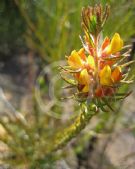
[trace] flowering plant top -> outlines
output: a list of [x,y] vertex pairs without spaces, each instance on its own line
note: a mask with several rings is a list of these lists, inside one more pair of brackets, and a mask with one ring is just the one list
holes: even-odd
[[[103,27],[108,17],[109,13],[109,6],[106,6],[104,11],[102,5],[97,5],[94,7],[89,7],[83,8],[82,13],[82,27],[85,35],[81,39],[83,47],[77,51],[73,50],[67,58],[67,66],[62,67],[61,75],[64,80],[70,84],[70,86],[76,89],[73,94],[76,99],[81,102],[91,99],[94,102],[99,102],[99,100],[104,104],[108,99],[112,101],[117,100],[124,98],[128,94],[124,93],[118,93],[118,88],[123,83],[131,83],[133,79],[127,80],[128,74],[126,67],[134,61],[127,62],[126,60],[129,55],[130,49],[126,52],[124,51],[125,47],[124,47],[122,38],[120,37],[119,33],[115,33],[111,39],[109,37],[105,37],[105,38],[100,45],[101,39],[101,35]],[[72,78],[70,79],[62,75],[63,71],[72,76]],[[100,103],[100,107],[104,108],[103,107]]]

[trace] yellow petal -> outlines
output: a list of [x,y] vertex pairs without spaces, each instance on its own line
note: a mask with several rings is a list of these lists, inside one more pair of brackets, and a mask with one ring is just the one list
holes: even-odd
[[89,92],[89,85],[85,85],[83,89],[82,88],[82,92],[87,93],[85,92]]
[[73,50],[71,54],[68,58],[68,64],[74,69],[78,69],[82,67],[83,66],[83,62],[77,52],[74,50],[74,52]]
[[88,60],[89,67],[90,66],[93,70],[95,67],[95,62],[93,56],[89,55],[87,60]]
[[81,72],[78,80],[80,84],[86,85],[90,83],[90,77],[86,69],[82,70]]
[[117,33],[115,33],[113,37],[109,46],[108,47],[106,52],[108,53],[106,54],[113,54],[121,50],[123,46],[123,40],[121,39],[119,34]]
[[100,83],[101,85],[105,85],[110,86],[112,84],[111,75],[111,69],[109,65],[106,65],[100,72],[99,77],[100,75]]

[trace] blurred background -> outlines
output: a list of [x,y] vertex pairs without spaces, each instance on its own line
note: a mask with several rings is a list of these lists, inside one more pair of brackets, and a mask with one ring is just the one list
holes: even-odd
[[[70,124],[69,120],[65,121],[66,118],[72,114],[73,109],[77,112],[77,103],[72,101],[67,101],[62,108],[57,105],[50,106],[47,110],[47,112],[54,111],[56,116],[60,117],[62,116],[61,120],[47,115],[47,120],[40,121],[46,115],[38,108],[40,107],[34,97],[35,86],[38,82],[38,93],[40,89],[40,95],[42,98],[42,102],[46,105],[51,101],[48,95],[50,76],[45,72],[41,73],[44,68],[52,69],[51,65],[56,62],[62,60],[74,49],[78,50],[82,45],[78,35],[82,35],[81,22],[81,10],[83,6],[94,5],[100,2],[104,6],[107,2],[111,8],[109,17],[103,31],[103,36],[108,35],[110,38],[116,31],[120,34],[126,44],[131,44],[131,48],[132,48],[129,60],[133,60],[135,52],[135,0],[103,0],[99,1],[93,0],[28,0],[1,0],[0,3],[0,86],[1,90],[0,103],[0,107],[1,119],[5,112],[8,114],[18,111],[22,112],[27,117],[28,121],[32,121],[35,115],[39,120],[40,128],[46,123],[47,127],[45,125],[46,132],[43,138],[49,141],[57,130],[61,130],[62,127],[66,127]],[[63,150],[62,154],[54,165],[56,169],[127,169],[134,169],[135,163],[135,110],[134,106],[135,100],[135,87],[133,83],[132,85],[127,85],[120,89],[121,91],[132,90],[132,94],[122,102],[117,105],[117,112],[112,112],[107,114],[102,112],[97,118],[93,119],[90,125],[75,139]],[[55,90],[59,90],[63,83],[59,80]],[[5,147],[2,142],[0,148],[1,153],[5,152]],[[94,131],[93,137],[90,137],[90,133],[91,127]],[[52,71],[56,76],[58,72],[55,67]],[[132,65],[132,76],[135,72],[135,68]],[[43,167],[44,168],[50,169],[51,167],[46,166],[46,161]],[[3,132],[3,128],[1,126],[1,133]],[[60,114],[64,110],[64,115]],[[67,108],[71,106],[70,110]],[[35,131],[34,127],[33,134]]]

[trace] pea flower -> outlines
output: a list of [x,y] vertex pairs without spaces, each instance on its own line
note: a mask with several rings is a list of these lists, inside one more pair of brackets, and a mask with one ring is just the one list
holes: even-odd
[[62,70],[68,73],[72,76],[72,80],[67,79],[62,76],[64,80],[71,84],[71,88],[72,87],[76,89],[74,96],[80,101],[85,101],[89,98],[95,100],[104,100],[110,98],[113,100],[113,98],[117,99],[121,99],[120,95],[124,98],[126,94],[118,94],[118,90],[122,83],[132,82],[132,80],[127,80],[127,74],[124,69],[134,61],[126,62],[125,61],[129,54],[130,50],[124,53],[123,52],[124,47],[122,38],[120,37],[119,33],[115,33],[111,39],[109,37],[105,37],[105,38],[100,45],[102,29],[105,22],[108,16],[109,9],[108,5],[104,13],[101,6],[97,6],[93,8],[91,7],[84,8],[82,11],[82,26],[84,31],[84,35],[81,39],[83,47],[77,51],[78,50],[73,50],[67,58],[67,64]]

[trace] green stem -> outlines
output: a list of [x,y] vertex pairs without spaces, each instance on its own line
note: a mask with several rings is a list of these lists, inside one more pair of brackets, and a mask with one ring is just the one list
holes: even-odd
[[[90,120],[97,112],[93,110],[85,110],[87,109],[83,110],[81,114],[77,117],[72,125],[64,130],[64,131],[59,133],[55,136],[54,140],[47,154],[49,153],[49,154],[55,151],[56,151],[64,146],[71,140],[79,134],[86,126],[88,124]],[[55,146],[52,147],[52,145],[53,145]]]

